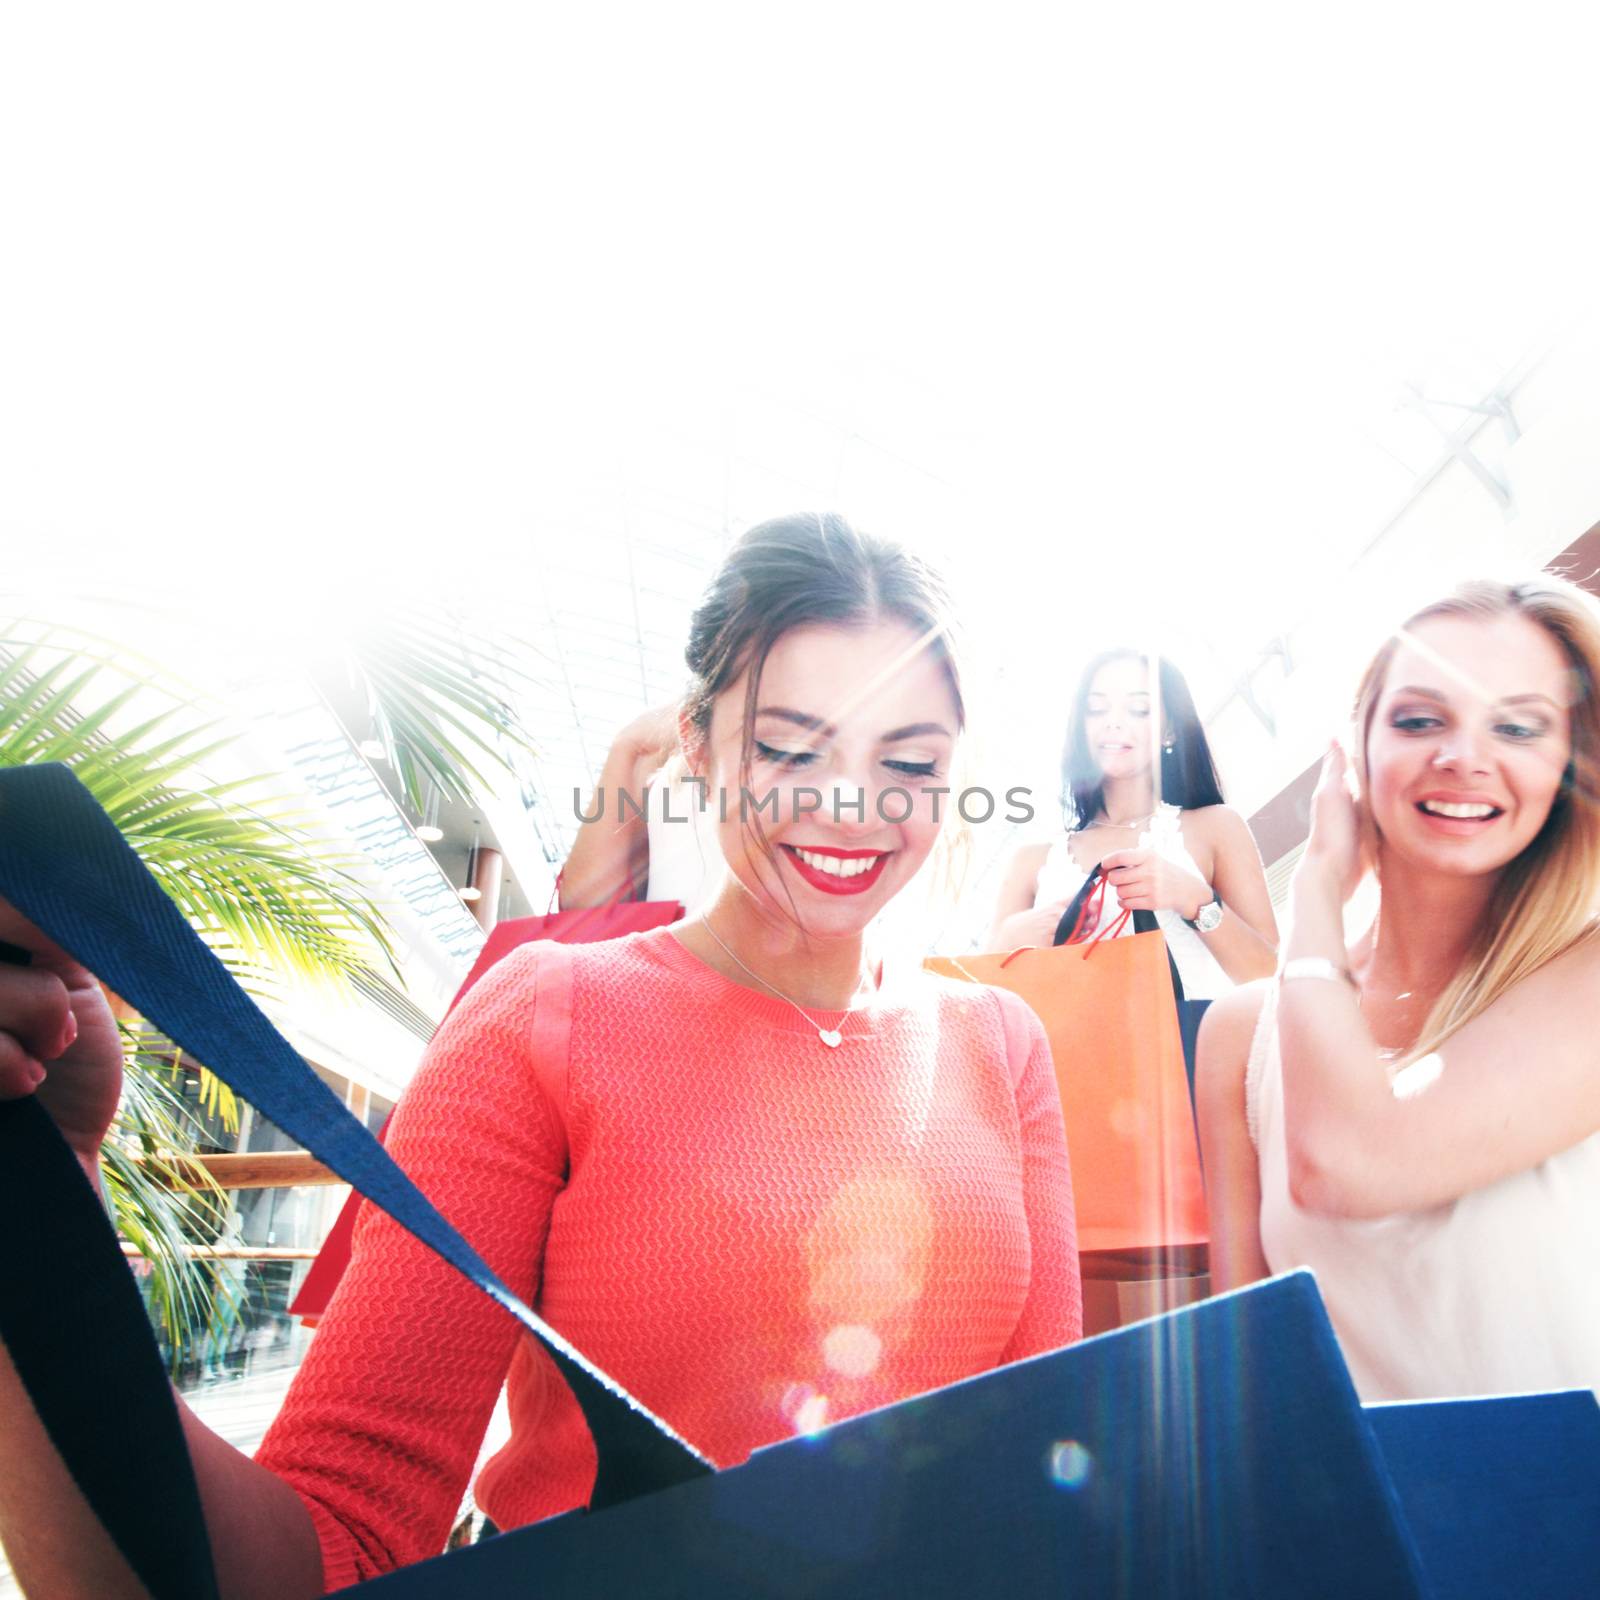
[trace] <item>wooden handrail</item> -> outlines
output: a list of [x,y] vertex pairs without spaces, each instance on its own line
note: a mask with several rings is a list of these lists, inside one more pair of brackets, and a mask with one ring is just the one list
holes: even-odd
[[[344,1182],[324,1164],[303,1150],[227,1153],[199,1155],[173,1155],[162,1158],[160,1165],[187,1176],[190,1183],[203,1183],[207,1177],[220,1188],[229,1190],[339,1184]],[[184,1169],[199,1169],[186,1174]]]
[[[318,1249],[286,1247],[210,1246],[187,1244],[181,1247],[182,1254],[191,1259],[210,1260],[255,1260],[278,1261],[313,1260],[319,1253]],[[124,1256],[135,1259],[143,1259],[143,1252],[130,1242],[121,1241],[121,1249]]]

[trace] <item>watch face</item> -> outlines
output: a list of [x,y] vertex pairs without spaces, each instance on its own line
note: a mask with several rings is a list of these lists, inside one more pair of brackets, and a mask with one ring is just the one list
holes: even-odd
[[1223,918],[1223,907],[1216,899],[1201,908],[1195,922],[1197,929],[1203,933],[1209,933],[1219,927]]

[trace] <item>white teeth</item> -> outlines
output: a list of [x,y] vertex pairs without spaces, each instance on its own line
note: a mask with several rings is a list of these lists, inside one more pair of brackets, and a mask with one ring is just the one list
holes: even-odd
[[798,847],[793,847],[797,856],[814,869],[843,878],[851,878],[869,870],[877,864],[880,856],[864,857],[848,860],[814,853]]
[[1477,804],[1451,803],[1433,800],[1425,800],[1420,803],[1423,810],[1442,817],[1459,819],[1482,820],[1494,815],[1497,809],[1491,805],[1481,803]]

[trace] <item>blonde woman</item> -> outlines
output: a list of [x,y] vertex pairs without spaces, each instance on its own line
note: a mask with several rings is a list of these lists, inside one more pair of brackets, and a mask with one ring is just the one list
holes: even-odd
[[[1600,974],[1594,912],[1600,888],[1600,821],[1594,781],[1600,764],[1600,605],[1563,580],[1544,577],[1515,585],[1476,582],[1415,614],[1382,648],[1362,679],[1355,710],[1352,763],[1332,749],[1313,801],[1311,837],[1292,884],[1292,925],[1279,978],[1239,990],[1212,1006],[1200,1038],[1199,1093],[1216,1287],[1226,1288],[1304,1264],[1313,1268],[1363,1398],[1406,1399],[1600,1385],[1600,1046],[1593,1015]],[[1373,926],[1346,949],[1341,909],[1369,863],[1380,884]]]

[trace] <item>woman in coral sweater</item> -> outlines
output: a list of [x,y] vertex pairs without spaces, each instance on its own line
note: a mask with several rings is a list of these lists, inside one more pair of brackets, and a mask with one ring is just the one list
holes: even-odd
[[[762,1444],[1072,1341],[1081,1323],[1067,1147],[1041,1027],[1013,996],[878,964],[867,952],[868,925],[931,854],[964,708],[941,587],[918,560],[829,516],[765,523],[735,545],[693,622],[681,733],[685,756],[714,808],[729,881],[708,911],[686,923],[598,946],[527,946],[493,969],[442,1027],[391,1127],[389,1149],[515,1291],[719,1465],[734,1465]],[[454,1517],[499,1388],[509,1373],[512,1440],[479,1475],[477,1500],[504,1527],[583,1504],[595,1472],[592,1447],[571,1394],[515,1324],[383,1215],[366,1211],[349,1269],[276,1424],[253,1461],[184,1416],[224,1595],[230,1600],[311,1596],[438,1552]],[[117,1088],[115,1037],[90,978],[2,906],[0,937],[35,951],[32,968],[0,967],[0,1095],[44,1095],[92,1175]],[[41,1594],[135,1595],[139,1589],[72,1486],[0,1354],[0,1529],[24,1586]]]

